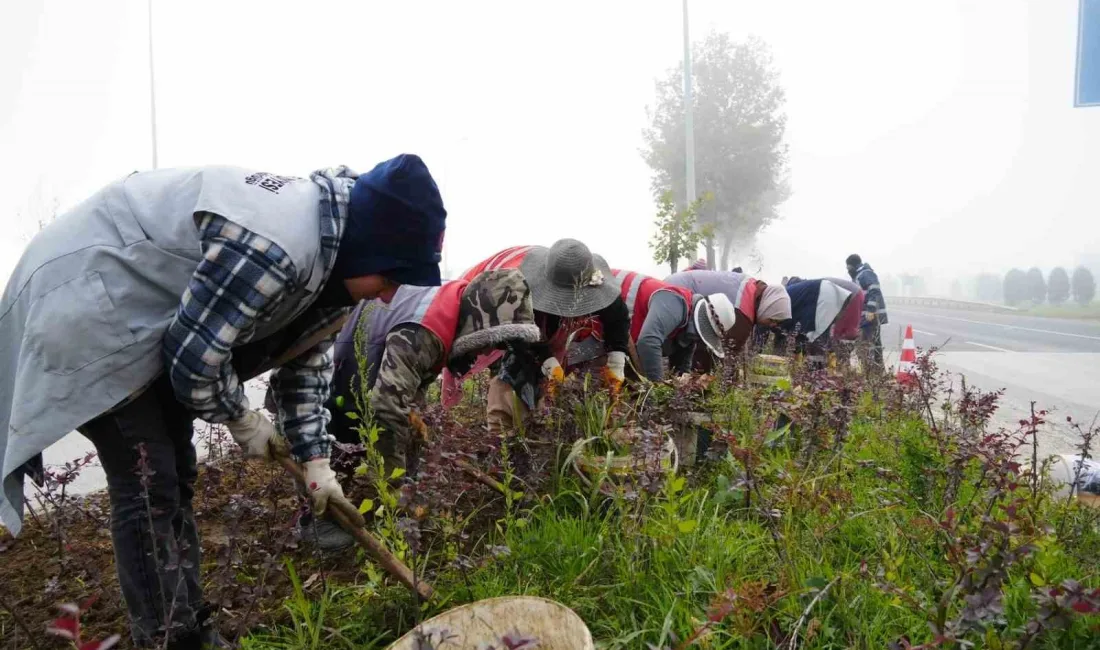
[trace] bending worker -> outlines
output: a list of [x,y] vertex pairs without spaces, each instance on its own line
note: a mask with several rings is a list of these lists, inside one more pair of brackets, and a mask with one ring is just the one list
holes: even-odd
[[697,345],[701,340],[710,354],[722,358],[725,354],[724,340],[736,323],[736,311],[731,301],[723,294],[717,293],[707,296],[631,271],[613,270],[630,315],[630,335],[635,344],[643,375],[650,381],[661,381],[665,376],[663,357],[668,356],[670,370],[677,375],[690,372]]
[[[529,287],[518,269],[502,269],[479,274],[471,281],[455,280],[438,287],[401,286],[387,303],[380,300],[361,302],[340,333],[334,347],[335,370],[332,394],[327,406],[334,416],[327,429],[340,443],[359,444],[361,419],[346,416],[368,406],[379,430],[376,448],[385,462],[385,476],[392,476],[395,469],[412,474],[419,442],[417,405],[423,402],[424,392],[445,367],[459,377],[467,372],[477,356],[510,345],[539,342],[541,333],[535,322]],[[349,534],[326,520],[316,522],[316,538],[320,547],[330,551],[355,543]]]
[[490,382],[488,393],[487,422],[490,433],[497,434],[514,424],[517,414],[513,412],[518,392],[521,409],[533,409],[538,400],[539,386],[546,387],[561,381],[573,365],[567,355],[569,342],[590,339],[602,339],[607,352],[606,369],[613,390],[617,390],[624,378],[626,360],[630,342],[628,313],[610,269],[602,257],[593,254],[586,245],[576,239],[561,239],[548,248],[540,246],[520,246],[507,249],[483,261],[464,273],[462,277],[467,280],[486,270],[509,268],[519,268],[530,287],[536,322],[542,333],[540,343],[513,351]]
[[786,336],[796,336],[795,348],[797,352],[808,354],[823,354],[830,337],[830,333],[835,323],[853,297],[850,291],[826,279],[803,280],[795,278],[785,286],[790,297],[792,313],[792,317],[779,322],[777,326],[777,347],[784,348]]
[[[315,512],[346,500],[329,464],[330,438],[326,431],[333,325],[360,300],[391,293],[400,284],[439,284],[440,249],[446,214],[435,182],[418,156],[402,155],[361,176],[344,168],[316,171],[307,180],[228,167],[204,167],[135,173],[104,188],[42,230],[29,244],[10,278],[0,306],[0,455],[4,474],[0,518],[14,535],[22,525],[24,463],[75,428],[93,442],[107,477],[116,565],[136,646],[179,648],[222,647],[202,596],[198,534],[191,507],[197,469],[192,418],[225,424],[247,456],[265,459],[290,452],[302,464]],[[273,372],[272,384],[289,452],[274,423],[251,407],[241,384],[250,374],[236,367],[235,352],[251,345],[269,351],[269,360],[312,340],[312,348]],[[142,478],[134,471],[141,463],[149,470]]]
[[[732,304],[736,312],[736,321],[728,333],[729,345],[732,352],[737,353],[750,338],[756,325],[769,328],[792,317],[790,297],[782,286],[770,285],[742,273],[717,271],[693,270],[670,275],[665,280],[668,284],[687,289],[695,293],[709,295],[724,294]],[[697,370],[709,370],[710,358],[697,356]]]

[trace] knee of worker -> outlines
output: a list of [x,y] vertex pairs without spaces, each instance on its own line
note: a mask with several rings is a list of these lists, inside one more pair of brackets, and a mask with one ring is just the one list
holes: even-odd
[[511,426],[513,422],[514,404],[515,396],[511,387],[505,382],[493,377],[489,382],[487,401],[487,416],[490,427],[500,427]]
[[128,472],[107,472],[107,481],[112,510],[112,524],[121,525],[151,516],[155,520],[171,520],[175,518],[183,502],[188,501],[193,492],[190,484],[181,484],[173,462],[156,462],[160,459],[149,456]]

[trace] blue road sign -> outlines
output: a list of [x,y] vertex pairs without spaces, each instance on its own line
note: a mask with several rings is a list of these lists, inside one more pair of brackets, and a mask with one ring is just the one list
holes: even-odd
[[1079,0],[1079,17],[1074,106],[1100,106],[1100,0]]

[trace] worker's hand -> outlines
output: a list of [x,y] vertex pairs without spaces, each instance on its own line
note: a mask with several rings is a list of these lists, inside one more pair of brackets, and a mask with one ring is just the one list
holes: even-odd
[[564,381],[564,371],[558,361],[555,357],[550,357],[544,361],[541,367],[542,374],[549,380],[560,382]]
[[547,391],[548,395],[553,396],[557,388],[564,380],[564,371],[557,359],[553,356],[544,361],[541,367],[541,372],[547,380]]
[[241,447],[246,457],[253,458],[270,459],[278,457],[280,453],[287,453],[285,440],[278,434],[272,422],[265,416],[259,412],[249,410],[240,419],[228,421],[227,426],[233,438]]
[[869,323],[875,321],[876,317],[876,314],[872,312],[865,312],[864,315],[864,320]]
[[430,440],[430,432],[428,427],[418,412],[414,410],[409,412],[408,418],[410,426],[414,434],[415,439],[420,442],[427,444]]
[[609,353],[606,368],[606,376],[613,396],[617,396],[625,380],[625,372],[626,354],[620,351],[614,351]]
[[359,527],[366,525],[363,518],[356,507],[346,498],[331,466],[328,458],[318,458],[304,462],[303,467],[306,490],[311,500],[313,513],[318,516],[323,516],[328,509],[332,508],[344,514]]

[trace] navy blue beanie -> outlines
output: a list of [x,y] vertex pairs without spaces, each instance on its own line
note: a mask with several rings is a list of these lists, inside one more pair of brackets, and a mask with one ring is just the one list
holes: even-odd
[[396,283],[423,286],[441,285],[440,269],[446,214],[437,185],[420,157],[412,154],[403,154],[379,164],[369,172],[358,177],[350,193],[347,224],[337,255],[335,273],[342,279],[379,274]]

